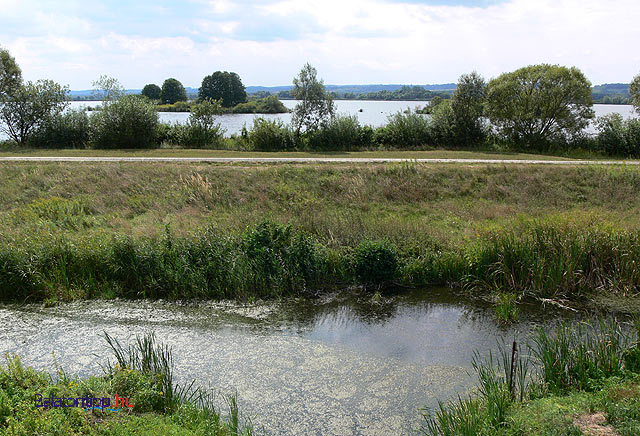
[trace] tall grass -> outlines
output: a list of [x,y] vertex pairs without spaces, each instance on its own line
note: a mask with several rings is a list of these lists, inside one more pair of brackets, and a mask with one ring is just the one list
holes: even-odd
[[445,249],[435,244],[417,244],[401,239],[393,243],[361,238],[333,247],[320,243],[318,237],[292,226],[264,221],[236,235],[222,233],[211,226],[186,237],[176,237],[169,230],[161,237],[145,238],[105,235],[69,240],[62,237],[41,240],[11,241],[0,244],[0,300],[67,299],[101,297],[192,299],[211,299],[285,296],[348,285],[393,285],[460,284],[471,292],[503,294],[498,312],[507,322],[517,316],[516,302],[522,297],[579,299],[594,292],[636,293],[640,286],[640,237],[637,233],[615,232],[593,228],[576,229],[560,225],[531,223],[519,229],[482,235],[471,243],[454,249]]

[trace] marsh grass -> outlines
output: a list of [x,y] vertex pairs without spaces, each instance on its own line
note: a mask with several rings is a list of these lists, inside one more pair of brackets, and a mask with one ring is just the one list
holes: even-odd
[[[563,324],[553,329],[538,328],[530,341],[525,343],[511,343],[499,342],[497,360],[491,352],[484,358],[476,351],[471,364],[479,381],[477,391],[471,396],[440,404],[434,412],[423,413],[422,433],[430,436],[443,435],[506,435],[531,433],[536,435],[581,434],[572,424],[570,408],[564,402],[582,413],[605,409],[608,415],[608,420],[623,430],[622,434],[634,434],[640,426],[639,421],[640,390],[638,390],[638,367],[634,365],[638,343],[638,320],[631,325],[612,318],[602,318],[589,323]],[[591,399],[585,408],[584,396]]]
[[[236,436],[253,434],[252,424],[241,415],[235,395],[225,397],[227,413],[223,414],[220,399],[212,391],[196,386],[196,381],[182,385],[173,382],[173,369],[172,350],[158,341],[153,334],[138,336],[132,344],[124,345],[105,333],[105,338],[113,353],[114,365],[107,364],[104,376],[92,376],[84,380],[68,374],[55,362],[57,377],[23,366],[18,356],[6,356],[6,365],[0,365],[0,432],[13,435],[44,434],[126,435],[130,434],[154,436],[159,434]],[[82,407],[64,408],[34,408],[33,403],[36,392],[44,396],[78,398],[89,396],[96,398],[120,396],[134,399],[134,407],[127,413],[108,412],[96,409],[86,412]]]

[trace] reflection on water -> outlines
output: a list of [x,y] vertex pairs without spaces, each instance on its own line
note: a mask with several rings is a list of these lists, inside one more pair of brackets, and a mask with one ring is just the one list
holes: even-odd
[[463,301],[446,290],[415,291],[373,300],[369,295],[336,295],[316,300],[288,300],[272,303],[245,305],[220,302],[176,303],[160,301],[88,301],[47,308],[37,305],[0,305],[0,351],[20,354],[26,364],[52,371],[52,352],[65,370],[82,375],[97,373],[110,355],[102,336],[104,330],[121,341],[129,341],[137,334],[152,331],[174,350],[177,377],[182,381],[196,379],[200,385],[214,386],[227,393],[237,391],[242,410],[251,416],[254,422],[273,434],[397,434],[408,432],[420,423],[418,409],[467,391],[474,383],[468,373],[471,356],[475,349],[485,352],[495,347],[498,336],[523,336],[538,322],[552,323],[561,318],[559,313],[523,309],[522,322],[506,329],[496,325],[491,308]]

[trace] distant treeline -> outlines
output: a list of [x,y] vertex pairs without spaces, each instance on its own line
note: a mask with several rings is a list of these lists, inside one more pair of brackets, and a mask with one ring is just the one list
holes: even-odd
[[[414,100],[418,101],[429,100],[436,96],[446,99],[450,98],[456,87],[455,83],[447,84],[421,85],[398,85],[394,84],[386,85],[326,85],[325,88],[335,100],[380,100],[384,101],[401,100]],[[592,89],[593,101],[597,104],[631,104],[629,89],[629,84],[619,83],[595,85]],[[281,99],[293,99],[291,92],[291,86],[276,86],[272,87],[254,86],[247,86],[246,91],[249,99],[259,99],[274,95]],[[70,98],[74,101],[88,101],[95,100],[95,96],[89,91],[70,91]],[[198,88],[185,87],[188,100],[194,100],[198,98]],[[141,90],[131,89],[124,92],[132,94],[139,94]]]

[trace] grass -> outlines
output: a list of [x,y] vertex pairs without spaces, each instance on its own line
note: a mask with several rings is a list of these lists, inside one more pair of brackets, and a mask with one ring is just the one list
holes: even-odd
[[[0,166],[0,176],[5,182],[0,189],[0,249],[3,298],[69,299],[97,297],[222,298],[287,295],[335,286],[376,282],[416,285],[456,283],[473,293],[495,292],[513,294],[517,300],[502,303],[501,316],[512,319],[520,297],[579,299],[591,295],[636,295],[640,281],[640,273],[634,260],[640,257],[640,218],[637,213],[640,197],[640,170],[626,167],[585,167],[424,165],[407,162],[376,165],[237,165],[124,163],[120,164],[14,163]],[[357,261],[384,260],[386,265],[357,265]],[[357,249],[370,240],[372,257]]]
[[84,149],[39,149],[17,148],[0,151],[0,156],[66,156],[89,157],[116,157],[120,156],[141,157],[338,157],[361,158],[402,158],[406,159],[429,158],[437,159],[446,158],[469,159],[506,159],[567,160],[565,157],[514,152],[468,151],[441,150],[403,151],[398,150],[380,151],[361,151],[353,152],[339,151],[333,152],[329,151],[317,152],[268,152],[190,149],[132,149],[110,150]]
[[486,359],[475,357],[473,365],[480,383],[476,394],[447,403],[441,403],[436,410],[425,412],[422,433],[429,436],[444,435],[467,436],[471,435],[512,436],[525,434],[537,436],[579,436],[591,431],[604,435],[637,435],[640,430],[640,377],[636,363],[638,354],[638,326],[631,329],[614,319],[575,326],[562,325],[553,331],[539,329],[534,341],[524,346],[501,347],[502,358],[495,361],[491,355]]
[[[25,367],[17,356],[7,356],[5,365],[0,366],[0,433],[8,435],[31,435],[36,434],[59,435],[202,435],[236,436],[253,434],[252,426],[242,423],[234,397],[228,400],[229,409],[226,415],[214,407],[211,394],[190,386],[175,386],[165,378],[172,374],[171,351],[157,342],[153,336],[138,337],[135,343],[126,348],[107,336],[107,340],[112,347],[117,364],[107,368],[104,375],[81,379],[69,376],[58,368],[57,377]],[[131,399],[134,407],[128,411],[86,410],[82,407],[34,407],[35,394],[56,398],[110,398],[112,408],[116,408],[113,401],[116,395]]]

